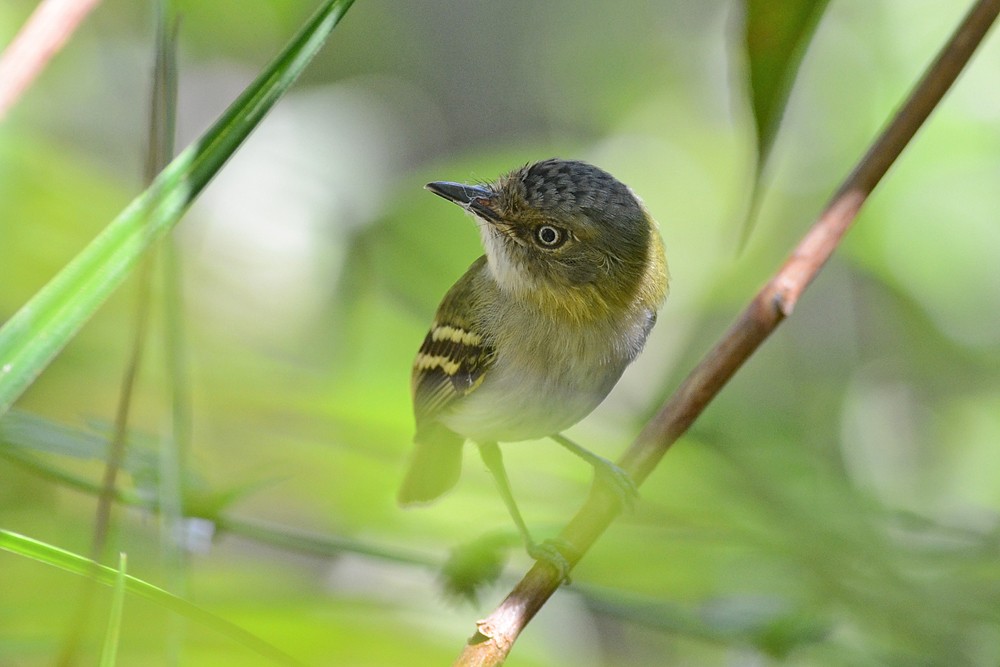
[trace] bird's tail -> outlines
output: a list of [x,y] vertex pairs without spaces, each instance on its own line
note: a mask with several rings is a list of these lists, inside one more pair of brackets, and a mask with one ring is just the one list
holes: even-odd
[[418,434],[407,472],[399,491],[397,498],[400,505],[406,505],[433,501],[451,489],[457,482],[461,471],[463,438],[447,429],[441,428],[428,433]]

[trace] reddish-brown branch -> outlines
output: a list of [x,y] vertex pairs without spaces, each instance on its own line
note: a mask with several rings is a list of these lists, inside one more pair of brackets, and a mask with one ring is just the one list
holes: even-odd
[[[676,439],[683,434],[733,375],[794,308],[800,296],[828,260],[855,219],[862,205],[958,76],[1000,12],[1000,0],[978,0],[888,126],[856,166],[776,275],[767,283],[721,339],[644,428],[619,462],[639,484],[649,475]],[[494,612],[477,623],[477,630],[455,663],[456,667],[502,665],[519,634],[562,582],[551,565],[536,563]],[[559,536],[575,549],[567,557],[573,567],[619,513],[616,497],[596,484],[582,508]]]

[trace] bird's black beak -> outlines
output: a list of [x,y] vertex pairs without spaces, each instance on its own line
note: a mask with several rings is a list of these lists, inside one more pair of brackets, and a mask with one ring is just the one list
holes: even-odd
[[498,218],[497,212],[493,209],[495,193],[491,190],[482,186],[450,182],[432,182],[425,185],[426,189],[450,201],[459,205],[488,220]]

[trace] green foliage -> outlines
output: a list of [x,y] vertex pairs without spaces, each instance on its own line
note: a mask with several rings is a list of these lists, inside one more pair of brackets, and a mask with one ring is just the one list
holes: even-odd
[[[568,435],[604,456],[615,457],[782,259],[925,66],[965,8],[959,4],[889,0],[878,3],[748,3],[747,24],[733,25],[730,3],[522,3],[503,13],[488,3],[357,2],[328,47],[303,71],[322,31],[301,3],[180,2],[179,142],[191,145],[137,202],[151,47],[144,5],[106,0],[0,125],[0,312],[4,375],[0,446],[0,664],[49,665],[65,643],[82,580],[101,582],[80,654],[81,665],[117,651],[115,664],[446,664],[527,565],[491,481],[470,449],[459,488],[431,507],[402,511],[393,502],[412,437],[408,368],[441,295],[482,251],[472,222],[421,189],[426,181],[490,179],[529,160],[555,155],[592,160],[631,185],[660,222],[671,266],[672,293],[645,352],[603,406]],[[994,35],[864,210],[856,229],[774,338],[765,344],[642,487],[635,511],[618,520],[519,639],[509,664],[935,664],[990,665],[1000,662],[1000,322],[998,200],[997,39]],[[155,240],[169,232],[179,249],[178,285],[152,287],[153,314],[117,495],[110,551],[128,554],[128,571],[89,562],[95,507],[134,316],[130,269]],[[535,536],[554,535],[583,500],[591,471],[550,442],[504,446],[515,493]],[[192,446],[184,457],[170,454],[171,434],[171,344],[189,359]],[[758,157],[769,154],[769,173],[754,229],[738,257],[741,216]],[[313,26],[317,41],[298,37],[301,59],[266,60],[300,25]],[[0,7],[0,34],[12,36],[35,3]],[[174,289],[184,296],[177,316],[159,309]],[[265,110],[300,71],[301,81],[263,118]],[[200,132],[245,89],[214,130]]]
[[229,622],[145,581],[124,573],[124,557],[117,570],[100,565],[70,552],[12,532],[0,530],[0,549],[83,576],[114,589],[108,635],[104,647],[107,656],[109,642],[117,644],[117,636],[123,600],[120,594],[123,589],[150,600],[245,645],[262,656],[280,664],[299,664],[298,662],[256,636]]
[[6,411],[125,278],[145,251],[173,226],[207,184],[310,62],[351,2],[331,1],[321,8],[299,34],[203,137],[186,149],[86,248],[0,328],[0,414]]

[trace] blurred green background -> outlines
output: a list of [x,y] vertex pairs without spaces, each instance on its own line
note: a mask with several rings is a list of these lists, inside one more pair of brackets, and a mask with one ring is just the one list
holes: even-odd
[[[491,480],[470,446],[460,487],[431,507],[402,511],[393,502],[412,437],[408,369],[443,292],[481,252],[475,228],[459,211],[421,189],[427,181],[490,179],[525,162],[555,155],[592,161],[629,183],[660,221],[672,273],[672,293],[644,353],[604,404],[569,435],[602,455],[616,457],[790,250],[964,13],[967,3],[923,0],[831,1],[807,51],[772,155],[759,217],[742,252],[739,241],[754,176],[755,149],[737,5],[722,1],[434,3],[358,0],[307,73],[226,167],[176,230],[184,317],[166,327],[160,284],[135,403],[133,452],[120,485],[148,502],[171,497],[157,450],[170,419],[165,346],[181,339],[191,397],[192,437],[182,484],[191,520],[119,505],[111,545],[128,554],[129,572],[201,605],[311,665],[448,664],[529,562],[517,548],[498,582],[470,602],[445,595],[439,570],[454,547],[513,530]],[[994,665],[1000,662],[1000,77],[1000,39],[995,33],[862,212],[858,224],[787,322],[738,375],[644,485],[635,511],[617,521],[519,639],[509,665]],[[9,317],[140,192],[153,48],[153,11],[147,3],[105,0],[0,126],[0,319]],[[118,291],[0,424],[0,526],[87,555],[97,499],[71,481],[100,482],[103,466],[84,434],[108,435],[135,326],[135,282]],[[285,43],[312,10],[312,2],[189,0],[180,7],[178,147],[196,138]],[[82,579],[18,555],[0,552],[0,665],[51,665],[69,632]],[[224,635],[130,595],[126,598],[118,664],[272,664]],[[550,442],[508,444],[504,451],[516,496],[536,536],[553,535],[582,503],[590,470]],[[81,650],[81,665],[96,661],[112,595],[100,589]],[[0,6],[0,44],[7,44],[36,3],[10,0]],[[46,444],[17,434],[40,432],[25,412],[70,429]]]

